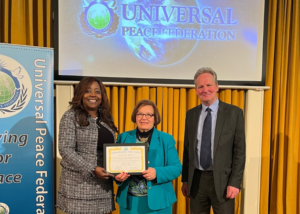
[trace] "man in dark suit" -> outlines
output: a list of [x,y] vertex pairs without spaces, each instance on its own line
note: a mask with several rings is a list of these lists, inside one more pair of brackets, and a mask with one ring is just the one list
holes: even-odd
[[245,136],[243,110],[237,107],[223,102],[218,99],[217,94],[219,90],[216,73],[210,68],[205,67],[198,70],[194,77],[195,87],[196,93],[202,102],[202,104],[187,111],[186,117],[182,177],[182,192],[184,196],[190,198],[190,209],[192,214],[209,214],[211,205],[215,214],[234,214],[234,199],[239,193],[240,187],[242,180],[245,163]]

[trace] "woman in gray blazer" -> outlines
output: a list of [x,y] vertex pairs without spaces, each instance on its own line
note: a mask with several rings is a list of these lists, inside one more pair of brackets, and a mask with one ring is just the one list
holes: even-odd
[[70,214],[97,213],[97,214],[108,213],[115,210],[114,201],[112,175],[106,172],[103,166],[103,143],[115,143],[115,133],[117,129],[110,114],[108,100],[104,86],[101,81],[93,77],[88,77],[81,80],[75,89],[74,97],[70,103],[71,109],[65,112],[60,122],[59,131],[59,151],[62,158],[61,162],[62,170],[60,178],[59,189],[58,194],[57,207],[63,211]]

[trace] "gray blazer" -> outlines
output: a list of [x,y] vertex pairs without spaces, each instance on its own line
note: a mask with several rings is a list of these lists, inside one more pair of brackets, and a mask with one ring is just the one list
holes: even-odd
[[[106,213],[113,211],[114,210],[113,197],[113,183],[112,179],[107,180],[98,178],[92,176],[92,172],[96,166],[103,167],[103,157],[102,152],[97,152],[98,130],[95,120],[90,117],[88,119],[90,124],[86,127],[81,127],[75,120],[75,111],[71,109],[65,112],[60,122],[59,131],[59,151],[62,158],[61,162],[62,170],[60,180],[58,195],[57,207],[66,212],[71,213],[95,213]],[[115,140],[115,132],[109,128],[107,124],[101,122],[113,135]],[[80,203],[84,200],[88,201],[90,203]],[[106,206],[102,209],[99,204]]]
[[[221,101],[220,100],[217,116],[216,128],[215,129],[213,166],[214,180],[217,196],[220,203],[225,202],[226,196],[227,186],[232,186],[240,189],[240,187],[242,180],[245,163],[245,136],[243,110],[233,105],[227,104]],[[188,111],[186,115],[183,159],[182,182],[188,182],[189,191],[190,193],[194,172],[194,156],[197,143],[197,131],[200,114],[202,109],[202,105],[199,105]]]

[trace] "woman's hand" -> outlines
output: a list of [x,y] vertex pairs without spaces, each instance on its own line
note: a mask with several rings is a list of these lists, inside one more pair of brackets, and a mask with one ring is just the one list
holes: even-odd
[[119,182],[123,182],[129,177],[131,176],[127,173],[123,172],[115,176],[115,179]]
[[113,175],[108,173],[104,168],[100,167],[97,166],[93,172],[95,175],[96,176],[99,178],[105,179],[109,179],[110,177],[114,177]]
[[142,172],[143,177],[147,180],[154,180],[156,177],[156,170],[153,168],[149,167],[148,169]]

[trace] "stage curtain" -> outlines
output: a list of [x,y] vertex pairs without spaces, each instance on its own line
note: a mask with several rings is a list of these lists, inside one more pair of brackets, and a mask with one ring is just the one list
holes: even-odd
[[299,166],[300,158],[299,154],[300,102],[300,87],[299,83],[300,79],[300,69],[299,65],[300,59],[299,51],[300,45],[300,0],[271,0],[269,4],[268,48],[267,51],[267,68],[266,85],[270,86],[270,90],[265,92],[264,107],[263,130],[262,157],[261,185],[260,202],[260,214],[292,214],[300,213],[299,205],[300,203],[300,173]]
[[0,0],[0,42],[5,43],[36,46],[45,47],[53,47],[52,24],[52,17],[51,0]]
[[[143,99],[151,99],[157,106],[161,116],[161,122],[156,129],[172,134],[176,142],[176,146],[180,160],[182,163],[183,155],[184,132],[186,111],[200,104],[201,103],[197,96],[194,88],[179,88],[157,87],[137,87],[129,86],[125,87],[107,86],[106,88],[109,98],[112,111],[112,115],[120,133],[131,130],[136,128],[136,126],[131,120],[131,114],[133,109],[137,102]],[[242,90],[237,90],[223,89],[218,93],[219,99],[227,103],[232,104],[244,109],[244,104],[245,92]],[[178,200],[173,206],[173,214],[189,213],[189,201],[184,198],[181,192],[181,176],[173,182],[173,184]],[[241,200],[240,195],[236,199],[236,214],[240,214],[240,202]],[[112,213],[116,214],[119,213],[118,209]]]

